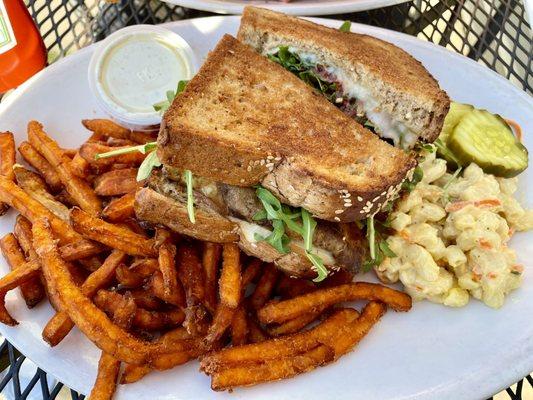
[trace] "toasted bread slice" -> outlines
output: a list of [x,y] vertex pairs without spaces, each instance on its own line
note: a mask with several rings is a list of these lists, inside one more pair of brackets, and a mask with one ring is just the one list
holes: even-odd
[[[291,51],[304,55],[337,77],[345,90],[352,92],[360,101],[375,127],[383,130],[392,129],[387,123],[394,122],[399,130],[406,128],[412,134],[411,146],[418,138],[432,143],[440,133],[444,119],[449,109],[449,98],[422,64],[406,52],[394,45],[371,36],[340,31],[270,10],[248,6],[244,10],[238,35],[239,40],[251,46],[264,55],[273,53],[281,46],[288,46]],[[392,137],[384,131],[386,137]]]
[[284,203],[297,207],[304,207],[318,218],[340,222],[355,221],[376,213],[400,188],[403,181],[416,164],[412,156],[386,143],[345,115],[295,76],[227,34],[216,47],[198,73],[175,100],[164,116],[158,139],[158,155],[163,163],[215,181],[241,186],[263,185],[270,190]]
[[134,207],[138,219],[156,224],[162,224],[175,231],[201,240],[222,243],[234,242],[239,240],[239,236],[236,232],[236,225],[227,219],[208,209],[197,207],[195,214],[196,218],[196,224],[191,223],[188,215],[186,203],[175,201],[149,188],[144,188],[137,190]]

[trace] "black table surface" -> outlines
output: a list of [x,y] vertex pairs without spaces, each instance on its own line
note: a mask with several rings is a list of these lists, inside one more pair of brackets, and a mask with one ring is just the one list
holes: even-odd
[[[533,94],[532,60],[533,56],[531,28],[527,18],[523,1],[515,0],[416,0],[394,6],[361,12],[326,17],[372,25],[406,33],[440,45],[469,57],[491,68],[529,94]],[[28,7],[43,36],[49,55],[50,63],[96,41],[101,40],[114,31],[128,25],[145,23],[154,24],[170,21],[212,15],[206,12],[179,7],[155,0],[122,0],[113,4],[100,0],[25,0]],[[22,382],[19,375],[22,367],[30,362],[9,343],[4,340],[0,346],[0,371],[4,371],[0,386],[0,394],[17,400],[28,399],[55,399],[60,391],[65,392],[62,384],[47,377],[45,372],[37,368],[32,378]],[[533,399],[533,379],[531,374],[496,396],[498,400]],[[84,399],[82,395],[67,389],[73,399]],[[472,399],[477,399],[476,394],[472,392]]]

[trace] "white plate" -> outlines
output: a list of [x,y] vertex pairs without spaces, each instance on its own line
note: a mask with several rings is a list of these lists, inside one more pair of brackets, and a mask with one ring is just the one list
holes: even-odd
[[368,10],[390,6],[406,2],[411,0],[294,0],[288,3],[274,0],[162,0],[169,3],[200,10],[223,14],[241,14],[243,9],[247,5],[258,6],[289,14],[310,16],[317,15],[330,15]]
[[[495,311],[474,300],[465,308],[456,310],[425,302],[415,304],[411,312],[402,314],[389,312],[353,352],[334,364],[286,381],[237,390],[230,394],[210,392],[208,377],[198,372],[197,362],[162,373],[154,373],[134,384],[120,387],[117,399],[295,399],[380,399],[484,399],[533,371],[533,272],[533,233],[522,233],[513,238],[512,246],[518,251],[519,260],[526,265],[523,287],[511,294],[502,310]],[[96,47],[90,46],[49,67],[10,96],[0,107],[0,130],[14,131],[18,141],[26,137],[25,126],[30,119],[41,120],[48,132],[66,147],[76,146],[89,135],[80,124],[80,119],[102,116],[90,94],[86,73],[90,56]],[[526,145],[533,150],[533,100],[493,72],[468,59],[441,48],[402,34],[362,25],[352,25],[355,31],[371,34],[397,44],[421,60],[454,99],[492,110],[521,123],[525,134]],[[0,325],[0,332],[39,366],[75,390],[86,394],[93,384],[99,352],[79,331],[73,331],[56,349],[50,349],[41,339],[42,328],[53,313],[45,303],[32,310],[27,310],[16,291],[11,291],[7,299],[7,306],[21,325],[13,328]],[[212,17],[173,23],[167,26],[182,35],[202,60],[225,32],[236,34],[239,17]],[[531,169],[521,175],[521,198],[529,207],[533,206],[533,195],[526,190],[533,180]],[[12,230],[15,212],[0,220],[0,235]],[[6,273],[9,269],[2,258],[0,262],[0,273]],[[339,21],[317,20],[327,25],[338,26]]]

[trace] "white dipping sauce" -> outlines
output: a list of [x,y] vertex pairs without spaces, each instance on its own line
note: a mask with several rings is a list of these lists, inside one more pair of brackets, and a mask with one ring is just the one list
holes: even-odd
[[183,38],[169,30],[161,27],[145,25],[136,25],[119,30],[104,40],[93,54],[89,68],[89,85],[100,107],[119,123],[133,129],[148,129],[160,123],[162,116],[152,107],[157,103],[167,99],[167,91],[176,91],[179,81],[191,79],[197,67],[193,51]]
[[104,56],[99,73],[99,81],[104,92],[119,106],[130,112],[139,113],[154,113],[153,104],[165,99],[167,90],[176,90],[177,82],[188,77],[189,72],[186,64],[178,51],[161,39],[139,34],[128,37],[113,48]]

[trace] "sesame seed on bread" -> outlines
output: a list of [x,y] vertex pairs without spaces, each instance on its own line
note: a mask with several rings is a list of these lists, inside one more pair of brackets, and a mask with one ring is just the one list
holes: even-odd
[[281,46],[288,46],[301,53],[314,55],[319,64],[341,70],[350,81],[359,84],[377,100],[379,110],[388,112],[401,122],[421,139],[427,142],[432,142],[439,136],[444,119],[449,109],[450,100],[438,83],[419,61],[395,45],[371,36],[349,32],[344,32],[280,13],[261,8],[247,6],[244,10],[238,35],[238,39],[265,55]]
[[260,184],[270,190],[284,203],[306,209],[318,218],[339,222],[355,221],[376,213],[399,189],[403,181],[416,164],[412,156],[388,144],[344,114],[322,96],[292,74],[229,35],[225,35],[209,56],[198,73],[175,100],[164,116],[158,139],[158,155],[163,163],[182,170],[189,169],[194,175],[237,186],[249,186]]

